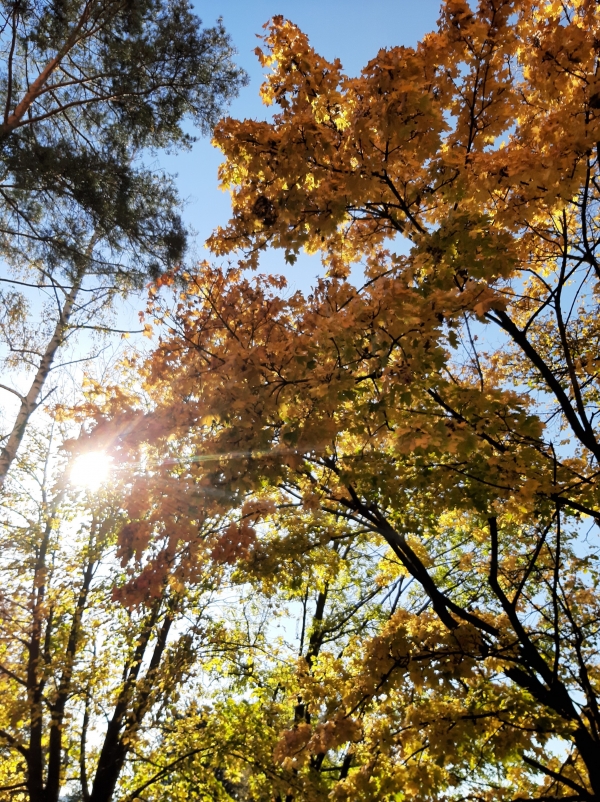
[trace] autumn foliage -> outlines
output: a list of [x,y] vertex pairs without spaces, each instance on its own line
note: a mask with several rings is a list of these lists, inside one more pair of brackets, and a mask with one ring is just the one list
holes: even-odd
[[[130,358],[120,388],[92,387],[84,414],[95,423],[90,437],[125,466],[122,492],[128,522],[120,532],[119,553],[129,577],[119,592],[133,608],[168,583],[190,583],[209,567],[233,583],[254,613],[224,622],[222,665],[235,690],[214,712],[223,727],[222,760],[239,798],[258,800],[590,800],[600,798],[600,673],[598,633],[599,409],[600,14],[596,3],[483,0],[476,9],[461,0],[447,0],[437,28],[414,48],[383,49],[355,79],[314,52],[302,31],[281,17],[270,22],[259,58],[270,71],[261,95],[278,109],[271,122],[222,120],[214,136],[225,157],[220,176],[232,199],[232,219],[209,240],[214,255],[238,260],[226,268],[205,264],[168,275],[152,288],[147,318],[162,334],[149,360]],[[280,248],[290,264],[301,250],[322,255],[325,272],[310,295],[287,292],[284,280],[251,272],[266,247]],[[281,610],[301,621],[298,655],[286,651],[264,622]]]

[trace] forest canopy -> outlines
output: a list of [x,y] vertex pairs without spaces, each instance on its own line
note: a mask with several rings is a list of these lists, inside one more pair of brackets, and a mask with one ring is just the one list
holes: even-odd
[[[31,733],[61,710],[75,733],[56,772],[70,777],[74,798],[99,799],[85,784],[94,760],[102,789],[119,754],[132,760],[102,798],[118,800],[199,798],[269,802],[444,800],[594,800],[600,798],[599,498],[600,104],[600,13],[596,2],[446,1],[436,29],[415,46],[384,49],[354,78],[313,50],[306,35],[282,16],[270,21],[257,55],[268,72],[261,97],[275,112],[269,121],[221,119],[213,136],[224,157],[219,180],[231,194],[232,218],[209,238],[213,261],[169,267],[150,284],[145,322],[158,338],[148,354],[129,352],[109,380],[88,378],[81,403],[55,409],[62,426],[81,424],[81,435],[65,445],[72,455],[93,451],[112,458],[112,477],[101,492],[83,497],[57,477],[57,504],[83,504],[81,589],[66,595],[82,646],[72,650],[65,630],[62,677],[95,676],[99,639],[116,636],[119,676],[99,667],[99,697],[90,681],[34,696],[20,672],[28,636],[9,634],[20,614],[6,603],[6,660],[0,666],[8,690],[24,682],[19,713],[9,713],[0,733],[7,758],[5,788],[31,799]],[[267,247],[292,264],[302,250],[322,256],[323,272],[310,293],[289,292],[284,278],[255,272]],[[99,611],[121,623],[103,630],[76,600],[93,591],[101,544],[106,544]],[[111,722],[115,752],[84,748],[102,714],[101,694],[117,700]],[[59,544],[63,513],[42,540],[23,525],[17,530],[39,560],[40,542]],[[52,634],[58,605],[38,601],[39,619]],[[38,740],[41,755],[52,752],[52,725]],[[51,666],[52,648],[33,664]]]

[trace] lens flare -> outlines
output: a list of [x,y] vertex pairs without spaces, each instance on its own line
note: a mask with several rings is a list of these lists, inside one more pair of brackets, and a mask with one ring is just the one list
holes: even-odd
[[70,472],[71,482],[78,487],[93,490],[99,489],[102,484],[106,482],[111,472],[112,462],[112,458],[103,452],[89,452],[80,455],[75,459]]

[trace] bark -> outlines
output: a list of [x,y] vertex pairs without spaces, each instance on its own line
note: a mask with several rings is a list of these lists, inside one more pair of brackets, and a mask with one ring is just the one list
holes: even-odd
[[20,397],[20,406],[15,422],[6,442],[0,453],[0,488],[2,487],[24,437],[27,426],[31,416],[38,406],[41,393],[51,371],[57,351],[64,341],[64,337],[74,310],[76,299],[80,289],[84,274],[83,270],[66,296],[62,307],[52,336],[46,347],[34,378],[27,394]]
[[[56,55],[46,64],[37,77],[29,86],[23,97],[17,105],[12,114],[9,111],[11,86],[9,82],[7,100],[7,106],[4,121],[0,126],[0,138],[7,136],[23,124],[23,120],[32,105],[41,94],[52,89],[47,84],[51,76],[61,62],[76,45],[79,40],[82,28],[89,17],[90,5],[86,4],[83,12],[68,38]],[[13,43],[15,38],[13,33]]]
[[138,676],[141,664],[157,620],[160,607],[159,602],[150,615],[147,627],[142,636],[131,665],[131,669],[115,706],[112,718],[108,725],[99,758],[92,789],[89,798],[90,802],[111,802],[128,754],[131,748],[131,739],[138,730],[149,708],[157,672],[161,663],[167,644],[168,636],[175,617],[175,605],[169,604],[164,620],[158,633],[146,675],[139,681]]
[[[27,771],[27,787],[31,802],[42,802],[44,795],[43,772],[43,710],[42,705],[43,683],[40,673],[41,665],[43,661],[42,646],[42,633],[45,614],[46,584],[46,558],[49,541],[53,526],[54,514],[51,514],[46,523],[35,568],[32,597],[32,631],[28,650],[27,681],[27,690],[31,719],[29,738],[29,745],[26,751]],[[51,624],[51,614],[46,623],[46,632]]]
[[94,562],[90,560],[85,569],[82,583],[72,621],[66,652],[66,661],[59,685],[57,697],[52,707],[48,751],[48,765],[45,797],[47,802],[58,802],[61,788],[61,772],[63,757],[63,729],[66,705],[71,691],[73,670],[76,655],[80,644],[81,622],[87,601],[94,570]]

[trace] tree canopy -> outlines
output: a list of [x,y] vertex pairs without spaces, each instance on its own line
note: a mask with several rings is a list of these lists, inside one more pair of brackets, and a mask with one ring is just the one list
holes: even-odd
[[[183,724],[152,736],[165,752],[186,756],[145,799],[190,797],[303,802],[322,800],[573,800],[600,799],[600,696],[598,564],[600,511],[598,406],[600,139],[600,16],[596,3],[519,0],[446,0],[437,28],[415,47],[382,50],[355,79],[314,52],[302,31],[281,16],[271,20],[258,56],[270,71],[261,95],[278,107],[271,121],[222,119],[214,133],[225,156],[220,178],[232,197],[232,219],[209,240],[214,254],[232,262],[173,268],[153,282],[146,315],[161,339],[148,358],[131,353],[111,382],[92,382],[77,412],[86,432],[69,447],[76,453],[104,449],[113,459],[120,520],[112,531],[121,570],[114,595],[130,610],[148,610],[168,592],[197,589],[207,575],[217,582],[223,612],[216,616],[202,670],[211,689],[201,709],[182,693]],[[325,271],[311,293],[288,292],[284,278],[252,273],[266,247],[278,248],[290,264],[301,250],[321,254]]]
[[39,249],[45,260],[73,261],[86,247],[90,229],[102,234],[114,248],[124,240],[150,242],[155,250],[162,237],[172,260],[181,256],[181,236],[164,221],[145,218],[141,199],[153,191],[155,195],[165,192],[138,160],[144,150],[189,142],[190,134],[185,132],[186,120],[205,133],[210,130],[245,76],[232,61],[233,47],[221,24],[205,30],[187,2],[108,0],[100,2],[24,2],[17,0],[2,4],[2,65],[1,82],[3,118],[0,128],[2,144],[2,253],[23,254],[29,264]]
[[[246,77],[233,62],[233,46],[221,23],[206,30],[186,2],[126,2],[26,3],[16,0],[0,7],[0,90],[3,112],[0,128],[0,255],[13,270],[1,280],[10,286],[2,294],[2,343],[8,355],[3,365],[21,372],[15,383],[22,386],[25,369],[34,373],[25,391],[3,381],[2,388],[20,402],[0,453],[0,484],[4,482],[34,411],[53,389],[46,386],[59,349],[81,328],[105,330],[114,297],[143,287],[143,283],[183,257],[187,234],[180,218],[180,202],[171,178],[145,163],[145,157],[156,148],[185,147],[194,137],[185,130],[191,122],[200,133],[207,133]],[[44,319],[31,326],[27,317],[33,291],[48,298]]]

